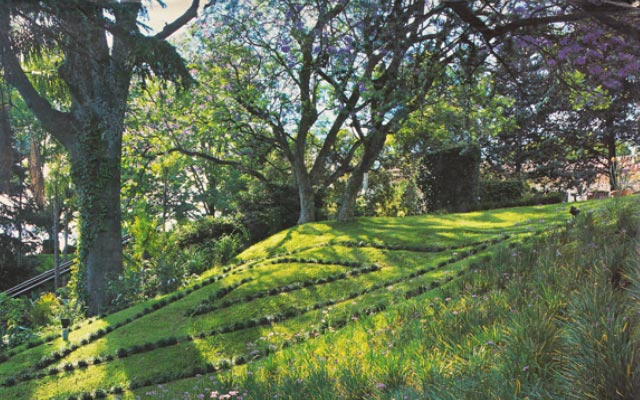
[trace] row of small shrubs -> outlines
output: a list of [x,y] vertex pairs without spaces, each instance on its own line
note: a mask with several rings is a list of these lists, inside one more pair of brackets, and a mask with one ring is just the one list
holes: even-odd
[[[365,266],[346,272],[339,272],[323,278],[319,278],[302,281],[280,287],[272,288],[245,296],[234,301],[228,300],[217,305],[213,304],[215,300],[219,299],[230,292],[230,288],[224,288],[209,297],[193,308],[184,313],[187,316],[192,316],[199,315],[240,303],[263,297],[276,295],[282,293],[289,292],[303,288],[320,284],[324,284],[347,278],[349,276],[357,276],[363,273],[374,272],[380,270],[379,266],[374,264]],[[383,282],[381,287],[387,285],[396,283],[423,275],[436,269],[461,260],[467,257],[475,254],[479,251],[488,249],[488,244],[497,244],[510,238],[510,235],[503,235],[500,237],[485,241],[479,242],[471,249],[467,252],[462,252],[446,261],[439,262],[436,267],[427,267],[419,269],[404,277],[388,282]],[[271,262],[276,263],[289,262],[304,263],[316,262],[324,264],[325,262],[296,258],[280,258]],[[349,266],[362,265],[362,264],[354,262],[340,263]],[[327,264],[337,264],[334,262],[326,262]],[[361,245],[361,241],[353,244]],[[467,246],[459,246],[462,248]]]
[[271,265],[280,264],[286,264],[290,263],[305,264],[331,265],[339,265],[347,267],[358,267],[363,264],[358,262],[340,261],[325,260],[315,259],[295,258],[291,257],[280,257],[269,260],[267,263]]
[[193,308],[185,312],[185,316],[193,316],[200,315],[241,303],[279,294],[286,293],[312,286],[334,282],[338,280],[356,276],[366,273],[377,271],[381,268],[373,263],[372,265],[366,266],[346,272],[339,272],[322,278],[318,278],[300,281],[284,286],[276,287],[257,292],[252,293],[240,298],[233,300],[226,300],[216,305],[214,302],[230,292],[229,288],[224,288],[203,301]]
[[[152,303],[134,315],[107,327],[98,330],[81,339],[79,343],[71,344],[61,352],[55,352],[42,358],[36,365],[36,370],[45,368],[67,355],[81,347],[87,345],[109,333],[147,315],[183,298],[189,294],[204,287],[227,277],[230,273],[233,274],[240,271],[232,271],[233,267],[229,266],[223,269],[221,274],[215,275],[207,278],[170,296]],[[33,348],[56,339],[59,335],[53,335],[27,343],[27,348]],[[7,354],[5,361],[18,352]],[[104,314],[99,318],[104,318],[108,315]],[[77,329],[77,326],[69,329]]]
[[[136,345],[129,348],[118,348],[113,355],[107,355],[103,357],[95,357],[90,360],[81,360],[77,362],[78,368],[84,368],[91,364],[96,365],[103,362],[112,361],[114,357],[123,358],[136,354],[155,350],[159,348],[172,346],[181,342],[186,342],[204,338],[251,328],[270,325],[276,322],[281,322],[314,310],[319,310],[360,296],[404,281],[408,279],[413,279],[452,263],[457,262],[471,255],[475,252],[469,252],[439,263],[434,267],[425,267],[417,270],[406,276],[379,282],[371,287],[362,289],[348,294],[339,299],[330,299],[310,306],[297,308],[291,307],[278,314],[242,321],[212,329],[211,331],[189,336],[163,338],[157,341]],[[43,369],[68,355],[80,347],[78,344],[73,344],[68,347],[41,359],[36,365],[36,371]],[[449,282],[455,278],[451,275],[440,282],[436,281],[427,286],[421,286],[418,290],[408,291],[405,296],[412,297],[423,293],[427,290],[437,288],[443,283]],[[43,377],[46,373],[27,374],[7,379],[2,386],[12,386],[21,381],[26,381]],[[364,267],[360,270],[354,270],[344,274],[356,275],[366,272],[372,272],[380,269],[376,264]],[[114,330],[116,325],[94,332],[90,337],[92,341]],[[47,371],[47,375],[55,375],[71,368],[70,364],[66,364],[61,368],[52,367]],[[329,277],[324,277],[321,283],[326,283],[330,281]],[[283,287],[279,289],[286,292],[289,287]],[[145,308],[150,313],[153,308]],[[343,275],[335,274],[337,279]],[[124,323],[130,323],[130,320],[125,320]],[[337,327],[332,321],[332,327]]]
[[561,192],[553,192],[546,194],[527,194],[520,198],[515,200],[507,200],[492,202],[491,201],[485,202],[481,202],[478,206],[478,210],[487,210],[499,208],[531,206],[541,205],[558,204],[565,201],[566,195]]
[[[235,356],[231,359],[223,359],[213,363],[208,363],[203,366],[197,366],[190,370],[170,373],[132,382],[128,388],[133,389],[168,383],[185,378],[197,376],[207,373],[216,373],[230,368],[235,365],[241,365],[245,363],[257,360],[272,353],[276,348],[267,347],[261,350]],[[355,311],[351,314],[332,317],[330,325],[326,320],[317,327],[313,327],[304,333],[300,333],[289,339],[285,339],[280,345],[281,349],[287,348],[293,344],[299,344],[311,338],[316,338],[320,335],[340,329],[363,315],[371,316],[386,310],[389,305],[388,301],[381,300],[373,304]],[[313,310],[325,309],[341,302],[356,298],[364,294],[379,290],[409,279],[418,277],[436,269],[436,266],[416,271],[408,276],[379,282],[372,287],[363,289],[358,292],[351,293],[338,300],[330,300],[316,304],[312,306],[299,309],[291,308],[285,313],[292,317]],[[418,296],[430,290],[437,289],[454,280],[455,276],[449,276],[438,281],[434,281],[427,285],[421,285],[416,288],[406,290],[403,298],[410,298]],[[263,317],[256,320],[256,323],[280,322],[285,320],[277,317]],[[461,276],[478,265],[474,263],[470,263],[468,268],[460,270],[456,276]],[[452,259],[446,262],[438,263],[439,268],[457,260]]]
[[[140,312],[135,315],[108,327],[111,330],[119,328],[132,322],[146,315],[182,298],[196,290],[200,289],[224,278],[231,274],[235,274],[242,271],[243,266],[250,270],[258,265],[239,264],[234,264],[228,265],[221,270],[221,273],[207,278],[181,290],[177,291],[172,295],[167,298],[157,301],[146,307]],[[27,349],[33,348],[50,342],[58,338],[60,334],[54,334],[30,340],[26,344]],[[0,363],[7,361],[12,357],[19,353],[18,351],[8,351],[0,354]],[[3,314],[8,316],[15,315],[22,318],[26,314],[24,308],[19,308],[13,307],[15,312],[7,312]],[[11,347],[15,347],[24,342],[23,341],[11,343]],[[69,331],[78,329],[79,325],[70,326]],[[82,345],[90,343],[92,339],[84,339]],[[109,314],[101,314],[96,318],[104,318]],[[25,303],[21,300],[16,300],[20,304]],[[33,336],[29,335],[27,339]]]
[[[468,247],[472,247],[485,245],[489,243],[495,243],[497,239],[491,239],[489,240],[484,240],[471,243],[465,243],[457,245],[447,246],[416,246],[394,245],[361,241],[346,241],[334,243],[333,245],[337,245],[354,248],[373,248],[382,250],[397,251],[423,252],[428,253],[436,253],[460,249]],[[504,238],[509,238],[509,235],[504,235]]]
[[[218,373],[243,364],[268,356],[278,348],[264,347],[266,348],[246,354],[239,354],[229,358],[224,358],[217,361],[195,366],[189,370],[175,371],[164,374],[158,374],[148,378],[132,380],[128,386],[129,390],[169,383],[174,381],[198,376],[209,373]],[[384,311],[388,306],[388,302],[378,300],[378,302],[353,313],[351,317],[347,315],[333,318],[330,325],[326,323],[283,341],[279,348],[287,348],[294,343],[298,344],[310,338],[316,338],[320,335],[340,329],[361,315],[372,315]],[[340,300],[331,300],[318,303],[312,306],[299,309],[292,308],[276,316],[268,316],[254,319],[249,322],[236,324],[212,330],[209,335],[222,333],[229,333],[236,330],[250,328],[250,325],[261,326],[283,321],[309,311],[324,309],[342,301],[357,297],[358,294],[353,293]],[[125,391],[118,385],[107,391],[99,389],[91,393],[84,392],[78,396],[70,396],[66,399],[93,399],[104,398],[101,394],[121,394]],[[451,281],[454,277],[448,277],[440,281],[435,281],[430,284],[430,288],[435,289],[446,283]],[[137,353],[135,349],[130,350],[118,349],[120,359]],[[162,347],[169,345],[177,344],[180,339],[172,338],[161,339]],[[413,297],[425,292],[407,291],[405,298]],[[398,281],[394,280],[380,283],[377,287],[379,289]],[[186,337],[179,341],[193,340],[194,337]],[[204,338],[208,335],[201,334],[195,337]],[[107,362],[114,358],[106,356]],[[150,347],[146,346],[136,346],[136,348]],[[364,293],[371,291],[365,290]]]

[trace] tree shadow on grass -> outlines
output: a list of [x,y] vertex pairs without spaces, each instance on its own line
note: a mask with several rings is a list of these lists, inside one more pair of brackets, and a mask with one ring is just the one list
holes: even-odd
[[[4,383],[7,381],[24,374],[31,373],[33,366],[43,357],[52,353],[58,349],[61,339],[58,339],[29,349],[24,349],[0,365],[0,383]],[[33,397],[31,382],[25,382],[10,386],[0,386],[0,399],[28,399]]]

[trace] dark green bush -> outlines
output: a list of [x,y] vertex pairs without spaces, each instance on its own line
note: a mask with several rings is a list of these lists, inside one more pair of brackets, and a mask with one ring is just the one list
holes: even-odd
[[481,202],[492,202],[513,201],[518,200],[524,196],[526,187],[522,180],[514,179],[500,180],[492,179],[490,180],[482,180],[480,186],[480,196]]
[[114,394],[122,394],[124,393],[124,389],[122,387],[118,386],[113,386],[110,390],[111,393]]
[[246,230],[239,219],[231,217],[217,217],[206,216],[206,217],[185,225],[176,230],[173,237],[178,248],[183,249],[195,245],[202,245],[212,240],[216,240],[222,237],[227,236],[239,235],[243,237],[247,235]]
[[[278,184],[271,183],[263,185],[252,185],[247,191],[240,193],[238,203],[240,211],[243,215],[243,223],[246,227],[252,243],[257,242],[281,230],[295,225],[298,217],[300,208],[299,203],[299,197],[295,187],[285,184]],[[321,194],[316,197],[316,209],[320,209],[322,206]]]
[[418,181],[419,188],[426,196],[428,209],[432,211],[443,210],[450,212],[461,212],[470,210],[475,208],[478,201],[480,182],[480,150],[478,146],[459,145],[436,150],[424,156]]
[[478,205],[478,210],[486,210],[499,208],[514,207],[529,206],[553,204],[562,203],[566,197],[564,192],[552,192],[547,194],[527,194],[520,198],[513,200],[491,201],[483,202]]

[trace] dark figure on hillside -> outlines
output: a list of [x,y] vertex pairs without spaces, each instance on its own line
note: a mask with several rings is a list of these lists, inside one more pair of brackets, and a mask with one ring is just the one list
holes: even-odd
[[575,218],[577,217],[580,212],[580,210],[574,206],[571,206],[569,211],[571,215]]

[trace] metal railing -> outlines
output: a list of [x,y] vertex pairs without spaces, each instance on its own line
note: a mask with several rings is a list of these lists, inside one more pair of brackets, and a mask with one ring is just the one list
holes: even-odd
[[[50,281],[55,279],[55,267],[27,280],[3,292],[8,296],[13,298],[30,292],[36,288]],[[61,277],[71,271],[71,267],[75,264],[75,260],[70,260],[59,265],[59,271]],[[127,235],[122,238],[122,245],[124,246],[128,244],[132,239],[131,235]]]
[[[55,267],[27,280],[5,291],[6,295],[12,298],[28,293],[38,287],[50,281],[55,279]],[[70,272],[71,270],[71,266],[75,264],[75,260],[71,260],[61,264],[58,268],[61,276]]]

